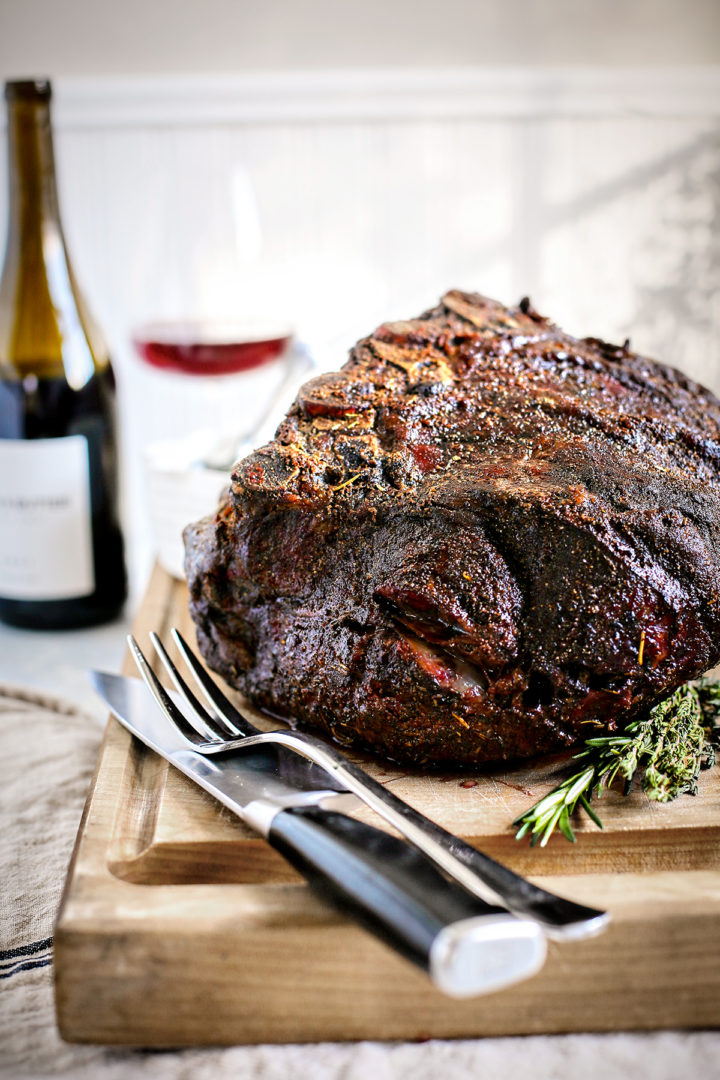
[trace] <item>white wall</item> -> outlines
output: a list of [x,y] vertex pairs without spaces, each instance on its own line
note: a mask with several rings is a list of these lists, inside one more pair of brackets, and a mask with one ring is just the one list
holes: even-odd
[[59,76],[234,72],[254,70],[479,66],[493,65],[536,66],[579,64],[636,66],[720,63],[720,4],[715,0],[404,0],[121,0],[0,0],[0,74],[46,74]]

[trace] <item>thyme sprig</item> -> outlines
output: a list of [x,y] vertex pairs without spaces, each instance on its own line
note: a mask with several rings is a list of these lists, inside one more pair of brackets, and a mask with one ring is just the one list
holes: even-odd
[[629,723],[621,733],[587,739],[583,750],[573,757],[578,766],[562,783],[512,822],[519,827],[516,840],[530,835],[532,845],[545,846],[557,827],[570,842],[576,842],[570,816],[582,807],[599,828],[603,827],[601,819],[590,805],[593,796],[599,797],[617,781],[623,780],[624,793],[628,795],[636,773],[642,772],[642,787],[649,799],[665,803],[685,792],[696,794],[699,771],[715,763],[714,748],[720,737],[720,684],[702,680],[698,684],[686,683],[642,717]]

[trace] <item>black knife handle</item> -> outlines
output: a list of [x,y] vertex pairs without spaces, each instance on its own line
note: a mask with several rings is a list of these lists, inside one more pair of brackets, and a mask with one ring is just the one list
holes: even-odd
[[305,877],[314,889],[360,921],[366,928],[427,971],[439,989],[457,998],[487,993],[535,974],[545,959],[545,939],[537,924],[515,917],[476,898],[443,877],[429,860],[403,841],[345,815],[315,807],[285,809],[274,816],[266,838]]

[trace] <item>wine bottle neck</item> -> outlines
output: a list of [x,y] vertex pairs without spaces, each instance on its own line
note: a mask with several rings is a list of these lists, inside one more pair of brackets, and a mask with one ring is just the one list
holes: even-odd
[[8,248],[52,242],[63,243],[57,191],[49,102],[17,100],[8,104],[8,143],[9,197]]
[[0,379],[21,379],[27,376],[64,377],[75,390],[85,385],[95,371],[107,364],[107,351],[89,315],[75,281],[65,245],[59,211],[50,116],[50,87],[45,81],[6,83],[8,114],[9,220],[7,246],[0,286]]

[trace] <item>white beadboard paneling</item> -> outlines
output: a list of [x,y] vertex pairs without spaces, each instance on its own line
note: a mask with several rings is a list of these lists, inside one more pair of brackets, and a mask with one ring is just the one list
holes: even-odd
[[[157,402],[130,345],[132,328],[149,319],[197,314],[272,315],[295,324],[326,366],[339,366],[352,342],[382,320],[417,314],[449,287],[476,289],[512,303],[524,294],[574,333],[624,338],[720,391],[720,71],[701,70],[672,72],[494,71],[340,73],[57,83],[55,125],[64,223],[79,280],[112,346],[121,393],[130,534],[143,566],[151,543],[142,500],[142,441],[170,433],[180,417]],[[262,231],[259,239],[249,187],[254,191]],[[5,213],[6,185],[0,181],[0,215]],[[238,190],[247,194],[238,217]]]
[[581,117],[637,114],[649,116],[703,116],[720,114],[720,75],[715,67],[667,69],[500,68],[488,67],[436,71],[423,69],[310,71],[220,76],[65,80],[57,86],[58,118],[66,126],[109,127],[220,125],[314,120],[343,122],[365,120],[403,119],[408,120],[459,117],[506,119],[563,115]]
[[543,305],[576,333],[596,333],[621,342],[628,335],[635,348],[681,369],[720,392],[720,344],[717,303],[720,292],[720,128],[698,121],[640,122],[626,119],[594,123],[590,129],[580,124],[547,124],[544,153],[549,164],[540,231]]

